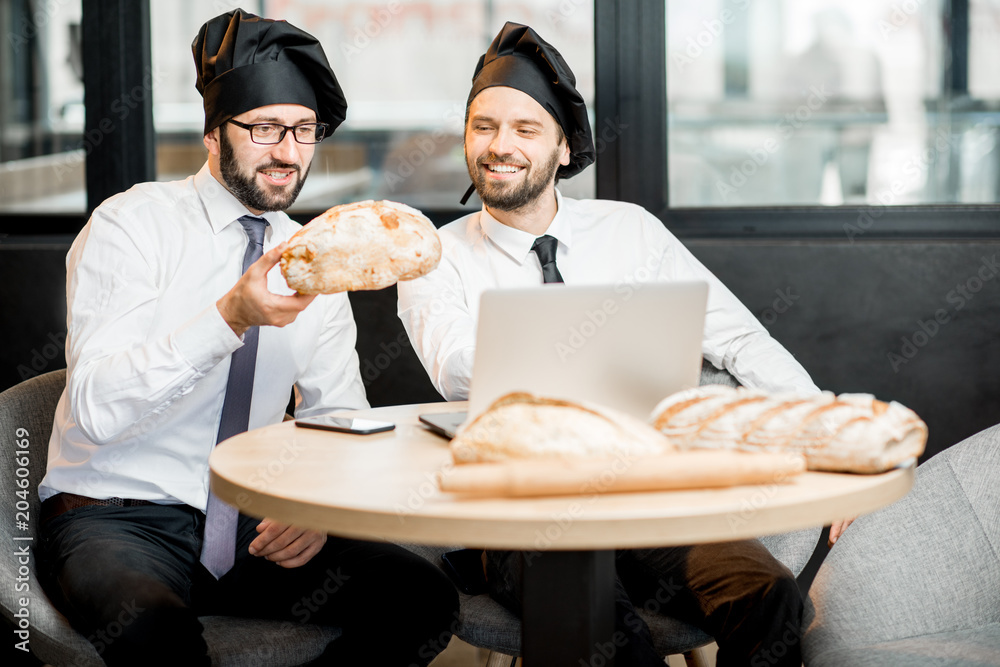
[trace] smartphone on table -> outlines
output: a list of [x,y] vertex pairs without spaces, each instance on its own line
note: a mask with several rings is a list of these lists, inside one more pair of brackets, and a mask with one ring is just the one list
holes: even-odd
[[329,415],[319,415],[295,420],[296,426],[344,433],[364,435],[389,431],[395,429],[395,424],[391,422],[349,417],[337,417]]

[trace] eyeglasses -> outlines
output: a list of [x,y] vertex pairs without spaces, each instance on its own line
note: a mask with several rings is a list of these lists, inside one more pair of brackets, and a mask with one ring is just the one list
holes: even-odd
[[229,118],[227,122],[249,131],[251,139],[256,144],[270,145],[277,144],[282,142],[288,130],[292,130],[292,135],[296,142],[303,144],[316,144],[323,140],[330,126],[326,123],[319,122],[315,123],[307,123],[291,126],[274,123],[264,123],[246,124]]

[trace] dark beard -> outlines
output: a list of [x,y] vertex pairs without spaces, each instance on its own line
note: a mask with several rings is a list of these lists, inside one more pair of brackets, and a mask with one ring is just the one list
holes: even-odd
[[[312,165],[302,174],[297,165],[277,162],[273,161],[263,165],[258,165],[249,176],[243,172],[224,128],[220,128],[220,171],[227,188],[248,209],[264,212],[286,210],[294,203],[304,184]],[[273,168],[293,168],[299,176],[296,186],[291,192],[271,195],[257,185],[255,178],[257,171]]]
[[507,212],[513,212],[532,207],[541,196],[552,181],[559,166],[558,158],[560,152],[558,148],[545,163],[527,166],[526,178],[516,186],[504,183],[488,182],[482,171],[483,163],[490,162],[500,164],[521,164],[511,159],[502,159],[492,154],[476,160],[475,164],[468,164],[470,176],[481,199],[487,208]]

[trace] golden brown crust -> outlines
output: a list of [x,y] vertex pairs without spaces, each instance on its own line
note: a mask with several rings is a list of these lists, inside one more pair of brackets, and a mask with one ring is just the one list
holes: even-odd
[[686,391],[664,400],[654,411],[652,423],[680,447],[742,450],[747,451],[788,451],[805,455],[810,469],[827,471],[880,472],[920,455],[926,442],[927,427],[914,412],[897,403],[887,403],[862,394],[777,395],[751,390],[708,386]]
[[655,429],[641,421],[609,409],[579,404],[563,400],[536,396],[525,392],[512,392],[494,401],[487,410],[461,429],[451,445],[453,459],[458,463],[484,462],[523,458],[553,458],[572,459],[590,457],[660,454],[674,450],[669,440]]
[[281,270],[289,286],[302,294],[327,294],[346,291],[383,289],[401,280],[410,280],[424,275],[435,268],[440,260],[441,244],[434,225],[417,210],[396,202],[371,200],[333,207],[312,221],[292,237],[281,259]]

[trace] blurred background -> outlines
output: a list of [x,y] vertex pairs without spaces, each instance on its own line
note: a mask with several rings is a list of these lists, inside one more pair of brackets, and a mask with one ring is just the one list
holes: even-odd
[[[804,205],[992,203],[998,200],[1000,173],[997,127],[1000,117],[1000,0],[968,0],[966,16],[956,25],[947,0],[668,0],[665,7],[668,173],[666,186],[671,207]],[[576,73],[581,93],[594,105],[594,9],[592,0],[447,0],[401,1],[247,0],[242,8],[266,16],[280,16],[313,33],[325,46],[351,106],[346,124],[322,146],[297,210],[312,211],[361,198],[390,198],[432,210],[454,209],[468,182],[460,145],[464,106],[474,63],[506,20],[530,24],[561,51]],[[85,150],[80,0],[0,0],[0,33],[6,35],[0,66],[0,212],[85,212],[84,161]],[[195,89],[190,44],[202,22],[235,6],[224,0],[149,0],[152,53],[149,87],[122,101],[122,111],[151,95],[156,137],[156,179],[184,178],[203,163],[201,100]],[[594,196],[593,168],[562,186],[571,197]],[[951,63],[956,39],[964,42],[967,61],[957,68]],[[617,127],[596,127],[597,136],[614,137]]]

